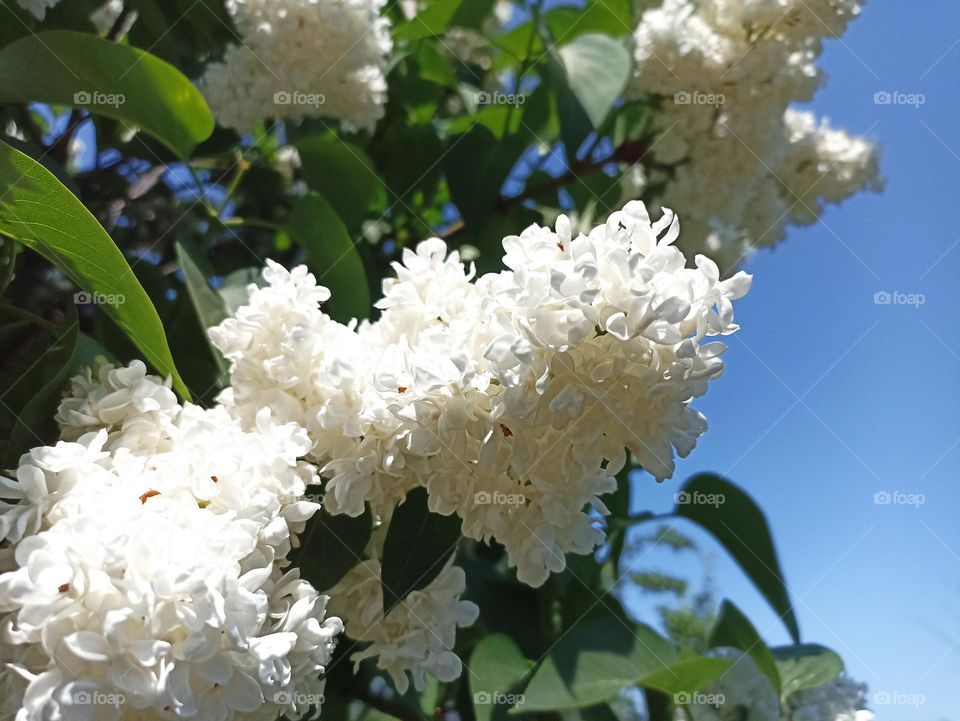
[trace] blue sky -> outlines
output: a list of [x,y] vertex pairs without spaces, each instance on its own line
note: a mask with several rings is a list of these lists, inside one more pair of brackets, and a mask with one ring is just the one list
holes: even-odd
[[[791,229],[784,245],[754,257],[747,269],[755,275],[752,293],[736,306],[742,331],[729,342],[726,373],[699,404],[712,426],[695,452],[678,466],[677,480],[704,469],[722,472],[749,490],[768,513],[805,639],[829,645],[844,656],[850,674],[870,685],[870,700],[882,701],[884,692],[896,703],[872,703],[880,721],[960,721],[956,686],[960,672],[960,484],[960,418],[952,405],[960,398],[960,282],[960,4],[952,0],[926,0],[922,3],[869,2],[841,41],[828,41],[822,64],[830,78],[811,106],[840,127],[870,135],[881,143],[887,187],[881,195],[864,194],[828,211],[816,226]],[[787,642],[786,633],[733,563],[705,538],[711,553],[715,588],[744,609],[771,643]],[[669,509],[676,486],[658,487],[647,477],[648,508]],[[923,305],[876,305],[873,294],[884,291],[923,295]],[[923,105],[876,105],[875,92],[924,94]],[[874,504],[875,492],[923,494],[923,504]],[[673,562],[666,554],[653,564],[668,570]]]

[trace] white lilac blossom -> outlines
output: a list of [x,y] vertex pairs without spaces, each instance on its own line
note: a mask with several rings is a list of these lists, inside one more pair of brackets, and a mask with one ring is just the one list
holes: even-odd
[[757,721],[775,721],[780,718],[780,702],[776,690],[748,655],[739,649],[721,647],[714,655],[731,660],[731,665],[718,679],[698,693],[691,696],[691,703],[685,709],[686,713],[678,709],[677,721]]
[[387,90],[385,75],[387,58],[392,48],[388,19],[378,16],[384,0],[227,0],[227,7],[241,35],[240,44],[229,47],[222,61],[210,64],[199,84],[220,124],[246,132],[266,118],[284,119],[317,116],[340,121],[347,130],[370,127],[382,116]]
[[383,594],[378,546],[383,545],[382,525],[371,540],[366,554],[372,557],[357,564],[331,591],[330,612],[343,619],[346,634],[351,638],[369,645],[350,656],[357,666],[366,658],[375,658],[378,667],[387,673],[400,693],[406,693],[411,677],[416,690],[425,690],[427,673],[442,682],[454,682],[462,673],[462,662],[453,650],[457,628],[472,625],[480,612],[475,604],[461,599],[466,583],[464,570],[448,563],[435,579],[422,589],[410,593],[384,616],[383,609]]
[[832,129],[809,113],[790,109],[790,103],[809,101],[824,77],[817,65],[823,39],[839,36],[859,13],[862,0],[666,0],[659,6],[645,11],[634,35],[636,70],[627,94],[654,102],[653,126],[656,133],[648,153],[651,187],[663,185],[656,199],[669,207],[686,207],[684,247],[708,254],[719,262],[724,275],[745,259],[753,248],[773,245],[784,237],[786,223],[812,223],[822,212],[824,203],[837,203],[859,191],[880,188],[878,150],[871,141]]
[[46,14],[47,10],[53,8],[60,0],[16,0],[18,5],[32,14],[39,20],[43,20]]
[[806,689],[793,694],[789,698],[785,715],[787,721],[873,721],[874,717],[872,712],[864,708],[867,691],[866,685],[855,681],[844,675],[829,683],[812,689]]
[[671,211],[652,223],[643,204],[634,201],[586,234],[572,235],[569,221],[561,215],[555,231],[535,225],[504,240],[506,271],[478,277],[438,238],[404,251],[395,279],[384,280],[380,320],[346,326],[331,320],[318,305],[330,296],[302,266],[289,272],[271,262],[264,272],[265,288],[250,287],[250,301],[209,334],[231,364],[231,388],[221,400],[248,428],[261,408],[270,408],[280,422],[295,422],[307,430],[313,445],[307,457],[327,480],[325,506],[332,513],[361,514],[366,502],[382,518],[414,487],[426,487],[432,511],[461,517],[464,537],[503,544],[520,580],[535,587],[565,567],[565,553],[590,554],[605,538],[596,519],[607,512],[600,496],[612,492],[629,453],[659,481],[672,476],[675,456],[687,456],[706,427],[705,418],[690,405],[722,371],[723,344],[709,338],[736,332],[732,302],[749,291],[750,277],[741,272],[725,282],[712,260],[698,255],[692,268],[675,245],[680,225]]
[[108,33],[123,12],[124,6],[123,0],[108,0],[91,14],[90,20],[100,33],[104,34]]
[[865,721],[874,721],[874,714],[865,708],[866,685],[842,676],[826,684],[792,693],[782,706],[773,686],[748,655],[739,649],[721,648],[715,654],[733,663],[718,679],[698,693],[691,696],[691,702],[685,711],[678,710],[677,721],[728,721],[734,719],[741,721]]
[[14,477],[0,484],[0,538],[13,545],[0,577],[0,681],[0,718],[19,721],[113,719],[261,719],[271,721],[283,713],[297,714],[322,700],[322,678],[343,623],[326,615],[326,600],[295,569],[287,570],[287,555],[317,504],[303,500],[306,486],[316,480],[312,467],[298,460],[311,446],[304,430],[292,424],[276,424],[265,409],[247,432],[222,408],[207,410],[191,405],[174,406],[171,391],[136,363],[127,368],[103,367],[74,379],[77,396],[65,400],[58,415],[68,439],[23,455]]

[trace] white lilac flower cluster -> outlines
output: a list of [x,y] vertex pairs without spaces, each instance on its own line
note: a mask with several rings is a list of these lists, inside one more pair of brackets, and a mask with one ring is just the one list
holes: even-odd
[[108,0],[90,15],[90,20],[101,34],[106,34],[120,17],[123,12],[124,4],[124,0]]
[[317,504],[302,500],[307,485],[315,480],[313,467],[298,460],[312,445],[302,428],[275,424],[265,409],[247,432],[222,408],[207,410],[188,404],[180,407],[168,386],[149,376],[141,362],[122,369],[102,363],[97,370],[75,379],[74,394],[63,402],[58,415],[64,438],[54,446],[35,448],[21,458],[14,477],[0,482],[0,540],[9,544],[0,576],[0,719],[84,721],[107,719],[261,719],[271,721],[285,712],[300,713],[322,701],[323,674],[342,626],[340,618],[325,617],[327,601],[295,569],[287,570],[286,556]]
[[864,708],[866,700],[867,688],[865,684],[857,682],[845,676],[841,676],[829,683],[815,688],[802,690],[790,696],[786,713],[786,721],[874,721],[875,716],[872,712]]
[[782,707],[775,689],[753,661],[739,649],[723,648],[715,652],[720,656],[729,659],[734,663],[718,680],[691,698],[692,703],[684,710],[678,710],[677,721],[726,721],[731,718],[743,721],[867,721],[875,721],[874,713],[865,708],[866,685],[842,676],[820,686],[791,693]]
[[22,8],[28,11],[32,14],[39,20],[43,20],[46,14],[47,10],[52,8],[61,0],[17,0],[17,4]]
[[744,259],[753,248],[773,245],[783,238],[786,223],[804,224],[816,221],[825,203],[836,203],[865,188],[880,189],[878,150],[871,141],[832,128],[809,112],[790,108],[792,101],[809,101],[825,76],[816,65],[824,38],[839,37],[860,11],[862,0],[664,0],[662,5],[646,11],[634,35],[636,70],[627,95],[652,99],[657,104],[653,119],[656,136],[649,151],[651,186],[666,181],[658,199],[665,205],[693,209],[685,218],[685,247],[712,255],[726,272]]
[[[93,12],[90,18],[99,31],[106,32],[122,12],[123,4],[121,0],[105,0],[104,4]],[[61,0],[16,0],[21,7],[28,11],[41,21],[45,18],[46,12],[58,4]]]
[[227,5],[242,38],[241,43],[228,48],[223,61],[210,64],[199,83],[219,123],[242,132],[251,130],[258,122],[268,118],[284,119],[317,116],[338,120],[346,130],[370,127],[383,115],[387,88],[385,77],[387,57],[392,48],[388,20],[378,15],[385,0],[227,0]]
[[432,582],[424,588],[410,593],[384,616],[380,557],[384,536],[382,524],[375,532],[366,550],[367,559],[356,565],[331,591],[330,611],[345,620],[347,636],[369,645],[351,656],[357,666],[366,658],[375,658],[378,668],[388,673],[399,693],[405,693],[409,687],[408,672],[417,690],[425,690],[427,673],[442,682],[454,682],[462,673],[462,661],[453,651],[457,628],[472,625],[480,612],[474,603],[460,599],[466,587],[466,578],[463,569],[453,566],[451,560]]
[[422,242],[395,265],[397,278],[384,280],[380,320],[347,326],[333,321],[318,306],[330,296],[302,266],[289,272],[272,262],[264,272],[265,288],[250,287],[249,303],[209,333],[231,364],[231,389],[220,399],[249,428],[261,408],[270,408],[280,422],[294,422],[306,428],[313,445],[307,457],[327,480],[324,506],[332,513],[361,514],[366,502],[382,518],[414,487],[426,487],[433,512],[461,517],[464,537],[503,544],[520,580],[535,587],[565,567],[564,553],[588,554],[605,540],[596,518],[607,511],[599,496],[613,491],[628,450],[658,480],[672,476],[675,455],[687,456],[707,426],[704,417],[689,405],[722,370],[723,344],[708,338],[735,332],[732,302],[749,291],[750,277],[741,272],[725,282],[713,261],[699,255],[691,268],[675,245],[679,223],[670,210],[654,223],[641,202],[632,202],[589,233],[572,236],[568,219],[560,217],[555,231],[535,225],[504,240],[506,271],[478,277],[439,238]]

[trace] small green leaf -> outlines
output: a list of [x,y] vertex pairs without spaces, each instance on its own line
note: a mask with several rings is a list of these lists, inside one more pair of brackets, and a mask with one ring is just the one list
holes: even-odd
[[676,662],[676,652],[670,643],[647,625],[630,626],[627,622],[606,616],[586,620],[572,627],[553,648],[549,655],[537,669],[524,691],[524,704],[515,713],[582,708],[610,700],[623,689]]
[[463,0],[432,0],[423,10],[419,12],[410,20],[396,27],[394,34],[395,39],[412,41],[427,37],[443,35],[453,18]]
[[584,34],[593,33],[600,33],[615,37],[619,37],[632,34],[635,24],[633,20],[633,0],[587,0],[584,7],[560,6],[545,14],[544,19],[553,37],[565,42]]
[[724,600],[707,642],[710,648],[727,647],[735,648],[745,652],[768,679],[779,694],[781,683],[774,655],[749,620],[732,602]]
[[75,311],[67,322],[68,327],[58,341],[56,350],[50,352],[59,355],[60,368],[43,386],[37,389],[28,404],[20,411],[4,453],[3,464],[6,469],[16,467],[19,457],[33,447],[45,444],[54,444],[59,434],[54,416],[62,397],[63,386],[85,367],[91,365],[98,356],[109,356],[104,348],[95,340],[80,332]]
[[397,507],[392,516],[384,544],[382,560],[382,582],[385,614],[410,593],[423,588],[436,578],[455,549],[460,537],[461,522],[457,515],[444,516],[431,512],[428,507],[428,495],[425,488],[419,487],[408,493],[404,502]]
[[701,690],[724,673],[731,666],[731,662],[726,659],[698,656],[690,656],[645,675],[638,679],[638,685],[672,695],[683,693],[691,694]]
[[52,174],[30,158],[5,144],[0,143],[0,213],[0,232],[7,234],[45,257],[94,298],[102,298],[99,308],[115,321],[161,375],[172,376],[175,389],[187,400],[190,396],[175,367],[157,311],[120,251],[94,217]]
[[301,172],[308,186],[319,193],[334,207],[346,226],[353,232],[358,231],[363,218],[382,185],[374,164],[363,150],[334,136],[315,136],[302,138],[296,145],[301,159]]
[[470,672],[469,677],[470,688],[473,694],[474,713],[477,721],[501,721],[509,709],[518,698],[510,696],[518,693],[521,680],[533,666],[533,662],[525,658],[516,643],[508,636],[501,633],[485,636],[476,646],[471,655],[469,665]]
[[433,41],[425,40],[418,43],[412,53],[416,61],[419,71],[419,77],[434,83],[454,89],[458,89],[458,82],[450,62],[437,48]]
[[114,118],[141,128],[161,141],[182,158],[187,158],[195,146],[210,136],[214,127],[213,117],[202,95],[192,82],[173,66],[137,48],[108,41],[91,34],[57,30],[28,35],[0,49],[0,74],[5,79],[0,88],[0,103],[38,102],[69,106]]
[[234,314],[238,308],[247,304],[249,299],[249,294],[248,290],[250,285],[260,286],[264,283],[261,268],[248,267],[239,269],[230,273],[224,277],[222,285],[216,291],[223,301],[229,314]]
[[301,548],[297,551],[295,563],[300,567],[301,576],[308,581],[319,591],[327,591],[343,578],[360,560],[372,532],[372,515],[368,505],[362,514],[354,518],[345,514],[332,515],[322,508],[308,522],[305,530],[301,537]]
[[331,290],[331,298],[325,305],[325,310],[333,317],[345,323],[352,318],[362,319],[368,316],[370,311],[370,294],[362,259],[342,220],[329,202],[319,195],[312,193],[297,200],[286,226],[287,233],[307,251],[307,264],[316,277],[318,283]]
[[569,43],[560,47],[556,52],[562,62],[565,72],[567,85],[590,120],[594,128],[599,128],[623,91],[630,76],[631,66],[630,56],[623,43],[604,34],[588,33],[577,37]]
[[796,645],[776,647],[772,649],[781,681],[781,698],[785,700],[792,694],[805,689],[813,688],[829,683],[838,677],[844,670],[843,662],[837,654],[828,648],[815,644],[796,644]]
[[711,474],[700,474],[690,479],[679,492],[675,515],[693,521],[712,534],[737,562],[780,617],[794,641],[799,641],[799,628],[768,525],[763,513],[750,497],[741,489],[722,477]]

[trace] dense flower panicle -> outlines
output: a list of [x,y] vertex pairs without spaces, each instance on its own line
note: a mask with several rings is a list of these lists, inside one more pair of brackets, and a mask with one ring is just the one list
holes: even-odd
[[477,277],[439,238],[405,250],[395,278],[384,281],[380,320],[347,327],[328,318],[317,305],[329,296],[302,267],[288,272],[272,262],[264,272],[266,287],[251,286],[249,303],[210,333],[214,343],[232,363],[232,388],[222,400],[248,426],[259,408],[270,407],[279,419],[305,426],[313,445],[309,456],[327,480],[325,504],[329,512],[359,515],[367,502],[384,518],[412,487],[426,486],[432,511],[460,516],[465,537],[502,542],[521,580],[536,587],[565,566],[564,553],[590,554],[605,539],[594,514],[607,512],[600,497],[616,488],[615,475],[626,463],[626,448],[659,480],[672,475],[675,455],[687,455],[707,426],[704,417],[689,405],[722,370],[722,345],[707,338],[736,332],[731,303],[749,290],[750,278],[742,272],[723,282],[715,263],[700,255],[691,269],[674,244],[680,226],[671,211],[652,223],[642,203],[633,202],[586,235],[573,236],[568,219],[560,217],[556,230],[534,226],[504,241],[506,271]]
[[227,6],[242,37],[241,44],[229,47],[223,60],[209,65],[200,85],[220,124],[244,132],[266,118],[299,118],[314,116],[339,120],[347,130],[370,127],[382,116],[387,90],[385,75],[387,57],[392,48],[388,19],[378,16],[384,0],[227,0]]
[[141,454],[150,453],[169,449],[173,441],[173,430],[182,410],[169,382],[162,382],[148,375],[145,363],[133,360],[128,367],[116,367],[99,358],[93,366],[86,369],[72,380],[70,395],[61,402],[56,417],[64,440],[73,441],[88,433],[105,429],[113,447],[124,447]]
[[465,589],[466,581],[463,569],[448,564],[434,580],[424,588],[410,593],[384,616],[380,560],[371,557],[355,566],[331,591],[330,611],[344,620],[346,634],[357,641],[370,643],[362,650],[350,656],[356,665],[368,658],[375,658],[379,668],[387,673],[400,693],[406,693],[409,686],[408,672],[417,690],[424,691],[427,673],[442,682],[452,682],[462,674],[462,661],[453,651],[457,628],[472,625],[479,615],[477,605],[459,598]]
[[285,711],[295,712],[322,699],[322,674],[343,624],[335,617],[325,618],[326,599],[285,565],[296,535],[319,505],[302,499],[307,485],[316,479],[312,467],[297,460],[311,447],[305,432],[294,424],[276,425],[267,409],[258,414],[249,433],[222,408],[204,410],[192,405],[171,406],[168,386],[146,375],[141,363],[122,369],[107,365],[75,379],[76,396],[64,400],[58,416],[69,439],[25,453],[14,478],[3,480],[0,497],[17,503],[0,502],[0,537],[14,544],[13,565],[0,576],[0,659],[8,664],[0,679],[0,694],[11,701],[0,717],[26,721],[46,719],[273,719]]
[[824,38],[838,37],[859,13],[862,0],[665,0],[661,6],[646,10],[634,35],[636,70],[627,95],[651,98],[657,103],[653,118],[658,135],[648,153],[655,166],[648,179],[651,185],[667,178],[660,199],[664,205],[691,209],[685,216],[684,247],[707,253],[719,262],[725,274],[745,258],[753,248],[772,245],[782,239],[786,222],[809,223],[819,217],[825,203],[836,203],[865,188],[880,188],[878,151],[872,142],[820,124],[811,113],[790,109],[792,101],[809,101],[824,77],[815,64]]

